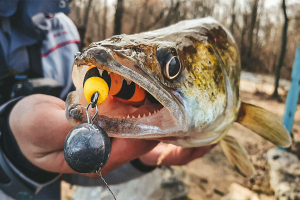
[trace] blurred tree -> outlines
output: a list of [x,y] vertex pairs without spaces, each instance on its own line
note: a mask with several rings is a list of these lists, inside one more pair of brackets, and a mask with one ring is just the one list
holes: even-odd
[[[263,73],[274,74],[278,68],[280,57],[282,50],[282,42],[281,38],[285,21],[284,15],[278,14],[282,12],[282,0],[278,4],[274,3],[271,7],[266,1],[252,0],[232,0],[228,1],[214,0],[195,0],[191,1],[185,0],[114,0],[113,2],[109,0],[100,0],[96,1],[88,0],[73,0],[70,5],[72,11],[69,15],[78,28],[82,39],[85,43],[96,41],[112,36],[117,28],[118,34],[123,33],[128,34],[157,29],[177,22],[186,19],[191,19],[209,16],[216,18],[222,24],[231,31],[236,41],[241,53],[241,57],[242,69],[257,73]],[[286,42],[286,48],[281,71],[280,72],[280,77],[289,79],[295,54],[296,45],[300,43],[300,1],[285,1],[286,5],[286,11],[289,20],[286,35],[288,39]],[[248,57],[249,52],[251,56]]]
[[253,40],[253,34],[256,22],[257,14],[257,12],[259,0],[254,0],[252,10],[251,17],[251,21],[249,33],[248,37],[249,43],[249,47],[247,57],[248,55],[248,59],[250,59],[252,54]]
[[272,95],[273,97],[277,98],[279,97],[278,93],[279,81],[280,77],[280,73],[284,60],[285,52],[286,54],[287,36],[288,24],[289,20],[287,16],[286,8],[286,4],[285,0],[282,0],[282,9],[284,16],[284,25],[282,31],[282,40],[281,51],[279,60],[278,65],[276,69],[275,76],[275,87],[274,91]]
[[[138,22],[140,8],[137,6],[134,13],[135,13],[134,17],[133,18],[133,25],[131,29],[130,34],[136,33],[137,26]],[[148,1],[145,1],[144,6],[146,6]]]
[[[143,18],[141,19],[146,18],[144,17],[148,15],[146,14],[149,10],[149,2],[150,1],[146,0],[145,1],[142,7],[142,17],[140,18]],[[142,32],[147,30],[149,29],[145,28],[145,22],[144,20],[140,20],[139,27],[139,32]],[[139,13],[136,13],[136,17],[138,17]]]
[[[165,11],[165,9],[161,10],[161,11],[158,16],[157,15],[153,22],[148,25],[145,27],[143,27],[143,30],[149,30],[151,29],[159,23],[162,19],[164,15]],[[141,24],[143,24],[142,21]]]
[[106,33],[107,19],[107,0],[104,0],[103,9],[104,9],[103,16],[103,20],[102,33],[103,31],[102,35],[103,33],[103,39],[106,39]]
[[245,43],[245,38],[248,27],[248,17],[247,13],[245,14],[243,14],[243,26],[242,30],[241,43],[241,55],[244,55],[245,53],[245,48],[246,50]]
[[81,43],[82,45],[80,46],[84,47],[85,45],[84,46],[84,41],[86,33],[88,22],[90,10],[91,6],[92,0],[89,0],[88,3],[88,4],[85,11],[84,18],[83,26],[80,28],[82,28],[81,32],[78,33],[80,33]]
[[120,35],[122,31],[122,20],[124,8],[123,5],[123,0],[117,0],[117,4],[116,8],[114,24],[114,33],[112,34],[116,35]]
[[231,23],[230,30],[233,35],[234,35],[234,26],[236,22],[235,23],[236,19],[235,8],[236,0],[232,0],[232,8],[231,13],[232,11],[231,16]]
[[165,26],[169,26],[174,18],[179,14],[180,1],[178,0],[176,1],[178,2],[174,2],[173,0],[171,2],[171,8],[170,6],[169,11],[166,17],[165,22]]

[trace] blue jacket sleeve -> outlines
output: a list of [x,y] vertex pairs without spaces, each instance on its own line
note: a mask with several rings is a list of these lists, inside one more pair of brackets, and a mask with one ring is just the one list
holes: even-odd
[[6,0],[0,0],[0,18],[3,17],[9,17],[11,16],[16,12],[17,8],[17,7],[19,0],[8,1]]
[[22,9],[23,9],[21,13],[24,11],[28,11],[27,12],[23,12],[30,16],[30,18],[35,14],[39,12],[44,13],[54,13],[61,12],[66,13],[66,14],[70,12],[70,9],[68,5],[67,1],[63,0],[40,1],[24,0],[23,1],[17,0],[0,0],[0,18],[3,17],[10,17],[15,14],[18,8],[18,5],[21,1],[22,5]]

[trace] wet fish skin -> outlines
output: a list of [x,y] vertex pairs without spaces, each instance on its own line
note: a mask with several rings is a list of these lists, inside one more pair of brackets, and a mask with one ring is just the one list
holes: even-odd
[[[242,103],[239,96],[239,87],[241,66],[239,53],[233,37],[225,28],[212,18],[186,20],[162,29],[131,35],[123,35],[115,36],[100,42],[93,43],[83,52],[76,56],[73,72],[73,80],[77,90],[69,95],[66,104],[66,115],[71,124],[76,125],[85,122],[83,105],[87,103],[82,100],[82,82],[85,66],[94,65],[100,69],[116,73],[133,81],[147,91],[161,103],[164,107],[159,113],[146,118],[134,119],[126,119],[112,118],[102,115],[96,116],[95,123],[105,129],[111,137],[141,138],[154,139],[160,138],[165,142],[185,147],[196,147],[208,145],[221,141],[224,151],[233,165],[237,166],[242,174],[249,175],[255,173],[242,146],[233,138],[226,136],[228,131],[236,121],[274,143],[283,146],[288,146],[292,143],[289,134],[277,118],[271,113],[261,108],[248,104]],[[179,58],[182,68],[179,76],[173,80],[167,78],[158,58],[166,52],[171,53]]]
[[[88,50],[77,56],[76,64],[80,66],[84,64],[94,64],[100,68],[114,70],[125,77],[134,74],[130,78],[147,90],[170,111],[180,127],[175,130],[161,130],[156,134],[150,131],[137,135],[141,137],[158,137],[195,135],[205,131],[205,133],[212,132],[222,120],[216,118],[221,118],[226,109],[237,114],[239,103],[238,95],[239,85],[240,65],[239,54],[233,39],[220,24],[211,18],[207,19],[188,20],[172,26],[154,31],[133,35],[124,35],[116,36],[100,42],[92,43]],[[170,81],[164,76],[156,55],[160,49],[172,49],[179,56],[183,69],[180,75],[177,79]],[[226,85],[223,71],[227,73],[228,84]],[[227,95],[227,89],[231,89],[231,96]],[[232,101],[230,109],[228,107],[228,100]],[[231,124],[234,120],[235,116],[231,116]],[[130,136],[129,132],[126,136]]]

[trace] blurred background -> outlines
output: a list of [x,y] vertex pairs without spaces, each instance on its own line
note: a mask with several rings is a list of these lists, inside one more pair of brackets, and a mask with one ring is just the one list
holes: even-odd
[[[132,34],[152,30],[170,25],[182,20],[212,16],[227,28],[233,35],[240,50],[242,67],[241,94],[242,100],[262,107],[275,113],[281,119],[284,112],[284,103],[289,87],[297,44],[300,44],[300,0],[174,0],[72,0],[70,4],[71,10],[70,17],[79,29],[83,48],[93,42],[102,40],[118,34]],[[300,145],[300,113],[296,112],[294,125],[292,130],[295,143],[291,150],[293,154],[285,160],[278,159],[277,169],[270,167],[278,157],[267,151],[274,146],[242,126],[236,125],[230,130],[230,134],[238,138],[248,151],[257,171],[257,175],[250,178],[243,177],[231,168],[220,147],[217,147],[203,158],[194,161],[186,166],[180,167],[163,167],[139,179],[112,188],[118,199],[166,199],[179,200],[190,199],[201,200],[212,199],[235,200],[247,200],[300,199],[300,161],[298,161]],[[95,198],[112,199],[108,191],[104,188],[71,187],[63,183],[63,199],[91,199]],[[286,175],[277,175],[271,179],[270,174],[274,174],[283,169],[288,170]],[[280,183],[285,181],[285,189],[280,188]],[[296,110],[300,109],[299,103]],[[292,158],[293,162],[287,160]]]
[[[70,6],[72,11],[70,17],[78,27],[83,42],[87,45],[92,42],[99,41],[118,34],[132,34],[152,30],[170,25],[182,20],[187,19],[201,18],[211,16],[223,24],[233,35],[239,47],[241,55],[242,67],[244,70],[268,74],[273,74],[279,62],[283,40],[287,40],[286,49],[282,69],[281,77],[286,78],[290,78],[296,46],[300,41],[300,0],[286,0],[284,9],[282,0],[189,0],[88,0],[72,0]],[[283,33],[284,31],[285,37],[283,38]]]

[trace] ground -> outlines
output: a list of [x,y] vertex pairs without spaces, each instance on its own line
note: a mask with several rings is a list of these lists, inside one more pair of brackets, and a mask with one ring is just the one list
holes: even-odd
[[[219,200],[230,191],[230,188],[237,188],[235,187],[231,187],[234,182],[257,193],[260,200],[275,200],[273,190],[270,186],[269,179],[269,167],[267,162],[266,153],[273,145],[251,131],[236,123],[229,133],[229,134],[234,136],[246,147],[258,173],[253,177],[247,178],[234,171],[221,150],[220,146],[216,146],[212,151],[205,156],[192,162],[185,166],[179,167],[173,167],[174,170],[183,172],[182,178],[184,182],[189,188],[187,196],[185,199],[202,200]],[[250,73],[244,72],[242,73],[241,88],[241,97],[242,101],[262,107],[276,114],[280,118],[282,118],[284,111],[284,102],[287,91],[289,87],[289,82],[285,80],[280,81],[280,85],[279,94],[282,96],[283,102],[279,102],[276,100],[269,98],[273,91],[273,77],[260,75],[254,75]],[[300,112],[295,113],[295,122],[293,128],[294,140],[300,142]],[[72,190],[67,184],[63,183],[62,186],[63,190],[62,191],[63,199],[71,199],[71,194]],[[299,111],[300,105],[298,105],[297,110]]]

